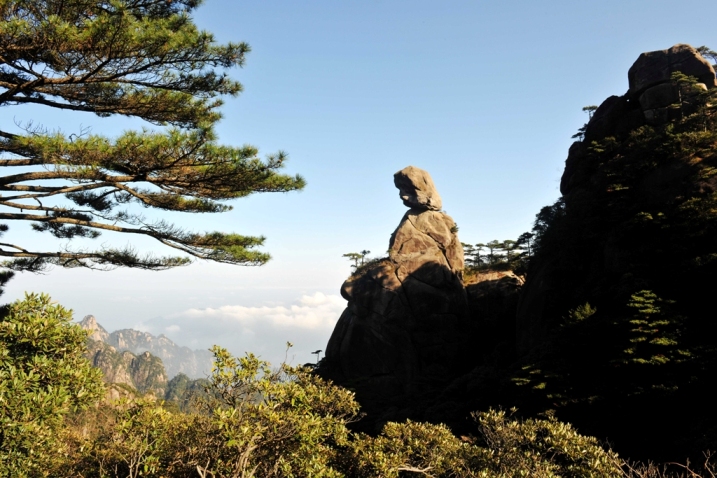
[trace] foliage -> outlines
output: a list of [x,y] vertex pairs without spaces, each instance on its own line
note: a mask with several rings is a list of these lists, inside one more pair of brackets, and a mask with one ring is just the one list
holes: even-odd
[[[584,139],[586,130],[587,130],[588,123],[586,123],[580,128],[579,128],[578,132],[571,137],[577,139],[581,141]],[[589,116],[588,121],[592,119],[594,113],[599,107],[595,105],[589,105],[582,108],[582,111],[588,113]]]
[[684,318],[670,311],[669,306],[675,302],[661,299],[650,290],[642,290],[632,295],[627,305],[637,311],[629,322],[631,327],[630,347],[624,350],[625,356],[624,360],[633,361],[639,364],[647,364],[658,365],[673,361],[681,361],[688,360],[692,354],[687,350],[679,348],[682,329],[684,325]]
[[351,466],[347,471],[347,476],[364,477],[368,478],[379,476],[389,478],[404,476],[401,472],[412,472],[417,475],[432,476],[471,476],[465,474],[468,463],[466,459],[470,454],[470,446],[456,438],[445,425],[437,425],[407,421],[403,423],[387,423],[378,437],[358,434],[351,443],[349,459]]
[[362,266],[366,263],[368,254],[371,252],[367,250],[363,250],[359,253],[353,252],[344,254],[341,256],[346,258],[353,262],[352,266],[355,270]]
[[273,372],[267,363],[250,354],[237,359],[221,348],[214,347],[215,367],[205,395],[198,398],[197,407],[191,413],[171,413],[159,404],[145,401],[123,402],[113,409],[110,425],[84,443],[85,452],[78,470],[118,470],[128,476],[188,476],[199,470],[201,476],[223,477],[234,476],[341,476],[331,467],[339,446],[347,444],[348,431],[344,425],[356,415],[358,408],[351,392],[326,383],[305,369],[284,366]]
[[[41,397],[50,387],[31,386],[22,393],[7,394],[8,384],[3,374],[1,401],[3,413],[1,474],[10,476],[139,477],[364,477],[430,476],[435,477],[604,477],[623,476],[668,476],[639,474],[644,467],[622,462],[614,453],[601,447],[596,439],[579,434],[573,427],[550,416],[544,419],[514,420],[501,411],[475,412],[476,436],[457,437],[444,425],[414,422],[388,423],[376,437],[349,431],[347,425],[358,417],[358,406],[351,392],[326,382],[304,369],[285,365],[275,370],[252,354],[237,359],[220,347],[213,348],[216,363],[205,393],[194,397],[196,405],[182,411],[154,399],[126,398],[79,410],[100,399],[102,389],[97,375],[81,357],[86,333],[67,323],[70,313],[50,304],[46,296],[28,296],[24,302],[12,305],[7,320],[2,323],[3,371],[9,370],[8,357],[13,357],[15,370],[34,368],[55,371],[52,391],[66,399],[57,408]],[[17,414],[8,405],[24,399],[34,407],[21,416],[32,416],[31,437],[12,432]],[[176,393],[191,386],[182,378],[169,387]],[[63,418],[74,405],[78,411]],[[48,354],[39,359],[35,349]],[[66,395],[71,383],[74,394]]]
[[63,417],[72,411],[86,407],[96,402],[103,394],[100,370],[92,368],[83,355],[87,334],[79,326],[71,324],[71,312],[51,302],[47,295],[27,294],[24,300],[11,303],[0,323],[0,476],[40,476],[49,473],[58,460],[63,447],[58,435],[62,429]]
[[575,324],[587,319],[592,316],[598,311],[598,310],[587,302],[579,306],[574,309],[570,310],[566,319],[566,324]]
[[[517,240],[493,240],[487,243],[480,243],[473,245],[462,242],[465,260],[466,274],[470,275],[478,271],[499,270],[512,270],[524,273],[533,254],[534,242],[534,233],[527,232],[520,235]],[[482,252],[487,249],[487,253]]]
[[489,412],[473,414],[479,425],[480,435],[487,448],[479,456],[486,469],[492,472],[483,476],[577,477],[591,476],[602,477],[614,477],[621,476],[620,461],[615,453],[602,448],[595,438],[581,435],[569,424],[557,421],[552,415],[545,419],[509,420],[503,411],[489,411]]
[[716,52],[705,46],[701,46],[695,49],[705,58],[712,60],[713,67],[717,65],[717,52]]
[[409,476],[400,473],[409,471],[419,475],[438,477],[581,477],[585,476],[608,477],[621,476],[621,462],[615,454],[602,448],[595,438],[582,436],[570,424],[561,423],[552,417],[522,421],[507,418],[504,411],[491,411],[474,414],[478,429],[478,437],[456,437],[443,425],[410,422],[402,423],[388,423],[377,438],[361,435],[351,444],[355,467],[346,475],[360,477],[390,477]]
[[68,267],[110,268],[119,266],[160,269],[183,265],[192,257],[233,264],[259,265],[267,261],[270,255],[254,250],[263,244],[264,238],[217,232],[198,233],[182,229],[161,219],[150,219],[130,204],[162,211],[194,213],[217,213],[232,209],[223,202],[258,192],[284,192],[303,188],[303,178],[277,174],[287,157],[281,151],[262,162],[253,146],[234,147],[219,145],[212,128],[219,119],[220,96],[236,96],[242,87],[222,70],[243,65],[250,46],[244,43],[219,45],[210,33],[198,30],[190,16],[200,2],[196,0],[159,1],[149,0],[80,0],[69,2],[54,0],[0,0],[0,106],[40,105],[58,110],[92,113],[100,117],[122,115],[149,122],[153,128],[125,132],[116,138],[93,134],[87,129],[73,134],[32,124],[18,124],[20,132],[0,131],[0,165],[7,169],[0,179],[0,190],[7,192],[0,200],[0,221],[30,221],[33,230],[61,239],[93,239],[106,232],[148,237],[180,252],[178,256],[160,257],[136,253],[133,247],[67,248],[32,250],[10,242],[0,243],[0,253],[9,269],[36,271],[53,264]]
[[74,436],[72,463],[67,463],[67,476],[125,476],[130,478],[162,476],[167,466],[166,458],[168,452],[179,437],[175,435],[183,430],[186,421],[184,416],[171,413],[154,402],[142,399],[132,400],[121,399],[112,405],[101,410],[92,410],[84,418],[76,420],[76,425],[92,425],[91,441],[78,434]]

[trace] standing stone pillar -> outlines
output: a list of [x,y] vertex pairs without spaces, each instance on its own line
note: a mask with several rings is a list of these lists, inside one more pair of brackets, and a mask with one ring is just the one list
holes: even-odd
[[359,400],[370,413],[372,408],[402,403],[456,376],[470,362],[472,329],[469,319],[465,288],[461,280],[464,263],[462,246],[457,236],[457,227],[452,218],[441,211],[442,202],[430,176],[426,171],[410,166],[394,174],[394,182],[405,205],[409,208],[391,237],[388,257],[359,268],[342,286],[341,294],[349,302],[330,338],[320,372],[337,383],[355,390]]

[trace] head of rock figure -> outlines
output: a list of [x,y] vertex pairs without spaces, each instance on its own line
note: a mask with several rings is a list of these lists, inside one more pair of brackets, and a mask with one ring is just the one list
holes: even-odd
[[413,209],[430,210],[440,210],[442,207],[442,200],[436,189],[431,177],[427,171],[412,166],[408,166],[394,174],[394,184],[399,189],[401,198],[405,206]]

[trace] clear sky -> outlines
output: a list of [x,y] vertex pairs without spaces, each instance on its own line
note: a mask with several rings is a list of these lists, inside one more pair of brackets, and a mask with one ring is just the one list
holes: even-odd
[[[14,300],[27,291],[45,292],[75,312],[77,320],[91,313],[109,330],[133,327],[163,334],[183,345],[201,349],[217,343],[238,354],[249,349],[274,362],[282,360],[285,341],[293,341],[294,364],[314,360],[309,352],[323,348],[346,302],[337,294],[351,267],[342,254],[367,249],[377,256],[386,251],[389,237],[405,211],[391,180],[394,172],[410,164],[430,171],[442,197],[445,210],[457,221],[461,241],[473,243],[516,238],[530,228],[536,212],[559,197],[558,185],[571,137],[587,119],[581,108],[627,91],[627,70],[640,53],[685,43],[717,49],[715,0],[630,0],[572,1],[563,0],[445,1],[403,0],[350,1],[207,0],[193,15],[199,26],[215,33],[218,42],[246,41],[253,47],[244,68],[230,72],[246,89],[237,99],[227,99],[217,131],[222,144],[255,144],[264,155],[281,149],[290,153],[286,173],[301,173],[309,182],[300,193],[256,195],[234,202],[234,211],[218,215],[170,216],[173,221],[191,229],[228,231],[267,236],[266,249],[274,259],[261,269],[201,263],[166,272],[119,270],[107,272],[56,269],[45,275],[21,274],[9,283],[3,300]],[[124,119],[102,120],[93,116],[58,115],[48,111],[13,106],[4,110],[0,122],[35,120],[70,133],[90,125],[95,133],[113,134],[143,125]],[[129,238],[104,236],[102,240],[123,246]],[[44,236],[22,239],[41,244]],[[153,248],[153,244],[140,242],[139,249]]]

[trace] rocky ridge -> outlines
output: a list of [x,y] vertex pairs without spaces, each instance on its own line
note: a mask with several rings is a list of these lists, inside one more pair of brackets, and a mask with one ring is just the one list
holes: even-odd
[[110,334],[99,324],[94,316],[88,315],[79,324],[81,328],[89,332],[86,356],[93,366],[99,368],[103,374],[103,379],[107,386],[107,394],[105,399],[109,401],[121,398],[133,398],[138,394],[163,399],[176,404],[180,409],[185,410],[191,406],[191,397],[195,395],[203,395],[207,381],[206,376],[195,379],[180,371],[169,380],[162,359],[146,350],[135,353],[127,349],[131,347],[138,349],[151,346],[153,341],[160,344],[160,351],[179,347],[164,336],[156,338],[150,334],[128,329],[121,330]]
[[211,371],[214,356],[207,350],[194,350],[176,344],[164,335],[155,336],[149,333],[130,329],[123,329],[108,333],[102,326],[98,324],[94,316],[88,315],[80,322],[80,326],[87,330],[92,330],[90,338],[104,342],[119,351],[128,351],[136,355],[148,352],[160,358],[164,364],[168,377],[172,378],[181,373],[193,379],[206,377]]
[[717,80],[714,69],[690,45],[676,45],[668,49],[641,54],[629,72],[627,94],[606,98],[583,129],[584,136],[570,147],[561,183],[562,198],[539,212],[535,254],[519,296],[511,354],[496,353],[497,360],[486,361],[448,386],[439,398],[450,414],[433,413],[432,420],[449,421],[476,409],[516,407],[524,417],[549,412],[579,428],[585,434],[608,439],[615,451],[635,459],[671,460],[700,459],[703,451],[717,447],[717,421],[713,415],[711,387],[717,370],[716,325],[703,311],[711,309],[712,288],[717,277],[717,214],[717,113]]
[[87,357],[93,366],[99,368],[103,373],[104,381],[109,384],[123,385],[144,394],[150,393],[158,398],[164,398],[167,386],[167,376],[161,359],[147,352],[136,355],[126,350],[118,351],[113,347],[103,342],[89,338]]
[[[591,270],[594,277],[619,276],[632,273],[630,264],[631,246],[620,239],[629,227],[627,218],[623,224],[603,220],[608,209],[616,211],[629,204],[634,210],[639,205],[643,211],[665,209],[685,197],[712,192],[717,186],[714,179],[694,178],[694,170],[705,165],[692,162],[695,158],[664,158],[653,168],[642,167],[638,174],[636,162],[620,164],[616,160],[609,164],[597,161],[593,144],[609,139],[610,148],[628,139],[636,131],[657,131],[694,113],[699,106],[700,94],[717,87],[715,69],[691,45],[679,44],[668,49],[642,53],[628,71],[629,90],[623,96],[610,96],[599,106],[585,128],[585,137],[570,147],[560,185],[564,210],[574,217],[596,217],[592,227],[611,228],[603,231],[592,231],[591,236],[601,235],[600,252],[596,254],[593,263],[585,266]],[[542,342],[557,324],[550,321],[553,293],[557,279],[551,278],[556,261],[538,260],[523,293],[517,316],[518,337],[517,342],[519,353],[525,353]],[[696,83],[676,81],[672,78],[675,73],[695,77]],[[655,143],[643,154],[659,158],[659,144]],[[592,243],[591,239],[584,237],[583,244]],[[596,282],[587,287],[601,287]]]

